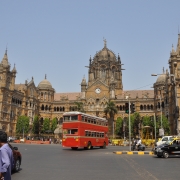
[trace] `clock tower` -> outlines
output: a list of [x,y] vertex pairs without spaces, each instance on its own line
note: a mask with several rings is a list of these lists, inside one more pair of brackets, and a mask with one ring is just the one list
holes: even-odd
[[95,111],[102,112],[103,112],[107,102],[110,100],[116,99],[116,96],[122,94],[123,87],[122,82],[122,77],[121,64],[120,55],[116,56],[114,52],[111,50],[107,48],[107,43],[105,39],[104,41],[104,45],[103,49],[96,53],[93,59],[89,58],[89,63],[88,80],[87,85],[84,97],[86,98],[86,110],[90,113]]

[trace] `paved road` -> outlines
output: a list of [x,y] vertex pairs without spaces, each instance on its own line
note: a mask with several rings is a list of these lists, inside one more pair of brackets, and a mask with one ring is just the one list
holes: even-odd
[[112,153],[113,151],[126,150],[125,147],[114,146],[110,146],[106,149],[80,150],[72,150],[67,148],[63,148],[59,145],[35,145],[17,144],[17,145],[23,156],[23,160],[22,164],[21,171],[12,175],[12,180],[120,180],[118,179],[127,180],[158,180],[174,180],[179,179],[180,175],[179,174],[180,157],[175,157],[167,159],[161,158],[157,158],[153,156],[147,155],[116,155]]

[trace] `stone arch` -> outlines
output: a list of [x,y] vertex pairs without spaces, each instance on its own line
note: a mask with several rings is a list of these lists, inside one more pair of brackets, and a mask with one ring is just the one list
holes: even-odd
[[150,108],[149,103],[147,106],[147,109],[149,112]]
[[146,107],[147,108],[145,104],[144,106],[144,110],[146,111]]
[[143,105],[140,105],[140,109],[142,112],[143,108]]
[[44,105],[42,103],[41,110],[44,110]]
[[48,105],[46,105],[45,108],[46,112],[48,109]]
[[151,105],[151,110],[155,109],[154,108],[152,104]]
[[59,107],[57,107],[57,111],[59,111]]
[[120,105],[120,111],[124,110],[123,109],[122,105]]
[[56,111],[56,107],[54,107],[54,111]]

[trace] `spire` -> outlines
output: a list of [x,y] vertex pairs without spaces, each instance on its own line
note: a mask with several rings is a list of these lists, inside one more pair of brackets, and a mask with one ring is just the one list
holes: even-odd
[[17,71],[16,70],[15,63],[14,66],[12,70],[12,72],[16,73]]
[[45,79],[47,79],[47,75],[45,73]]
[[85,77],[85,76],[84,74],[81,84],[82,87],[83,85],[86,86],[87,85]]
[[163,66],[163,74],[165,74],[165,71]]
[[91,56],[90,54],[89,65],[91,65],[92,59],[91,60]]
[[177,48],[176,51],[178,55],[180,52],[180,33],[178,33],[178,39]]
[[107,48],[107,43],[106,39],[103,38],[104,44],[104,48]]
[[1,62],[4,66],[8,66],[9,65],[8,61],[7,52],[7,48],[6,48],[4,56]]
[[118,62],[121,62],[120,57],[118,52]]

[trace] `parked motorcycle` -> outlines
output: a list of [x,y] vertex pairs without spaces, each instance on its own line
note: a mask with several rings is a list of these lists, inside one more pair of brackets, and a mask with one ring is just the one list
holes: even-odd
[[137,150],[135,151],[145,151],[145,145],[143,144],[142,144],[138,145],[139,146],[133,145],[131,148],[132,152],[133,151]]

